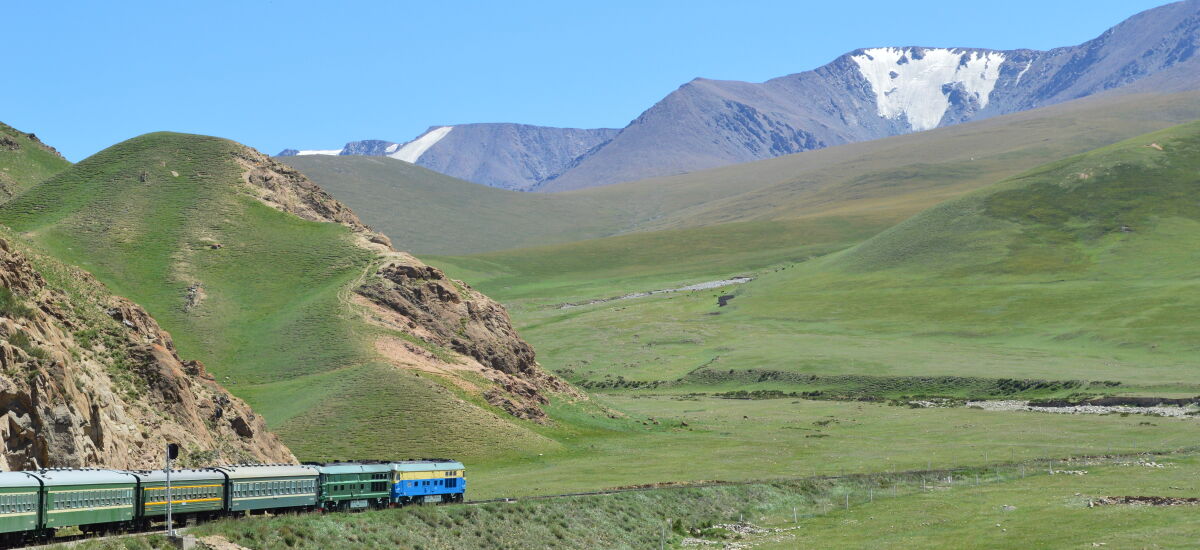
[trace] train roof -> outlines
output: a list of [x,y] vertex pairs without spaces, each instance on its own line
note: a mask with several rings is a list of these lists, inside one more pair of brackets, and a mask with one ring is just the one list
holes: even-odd
[[389,464],[372,464],[350,463],[327,463],[312,465],[320,472],[326,474],[370,473],[390,472],[394,468]]
[[426,471],[453,470],[466,469],[461,462],[453,461],[423,460],[415,460],[411,461],[401,461],[390,464],[395,471]]
[[42,480],[46,486],[82,485],[103,484],[137,484],[137,478],[128,472],[102,469],[48,469],[32,473]]
[[[225,481],[225,474],[215,469],[185,469],[183,470],[172,470],[171,475],[171,480],[173,483],[179,481]],[[166,482],[166,473],[162,470],[153,470],[151,471],[131,471],[130,473],[136,476],[143,482]]]
[[27,487],[40,487],[41,483],[32,474],[25,472],[0,472],[0,487],[4,488]]
[[286,464],[275,464],[271,465],[244,465],[222,466],[214,468],[226,473],[230,479],[238,479],[268,477],[315,477],[318,473],[316,469],[309,466],[302,466]]

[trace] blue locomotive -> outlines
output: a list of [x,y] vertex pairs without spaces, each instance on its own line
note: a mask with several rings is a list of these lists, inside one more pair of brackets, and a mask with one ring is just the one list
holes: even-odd
[[[240,465],[171,471],[170,503],[175,522],[189,522],[223,516],[284,511],[340,511],[439,502],[462,502],[465,492],[465,467],[459,462],[443,459],[384,462],[344,462],[298,465]],[[52,538],[57,530],[72,527],[94,534],[145,529],[164,521],[168,502],[165,471],[127,471],[96,469],[47,469],[29,472],[0,472],[0,545],[7,547]]]

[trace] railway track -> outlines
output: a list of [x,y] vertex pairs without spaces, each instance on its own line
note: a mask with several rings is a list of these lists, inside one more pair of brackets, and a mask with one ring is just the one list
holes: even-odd
[[[1084,455],[991,464],[978,467],[912,470],[876,473],[811,476],[802,477],[736,481],[710,481],[691,483],[667,483],[589,491],[471,500],[461,502],[439,503],[434,505],[464,505],[469,506],[496,503],[509,503],[579,497],[611,495],[627,493],[677,489],[751,485],[769,483],[792,483],[802,481],[831,481],[886,476],[895,478],[945,475],[987,469],[1031,465],[1030,472],[1036,471],[1037,464],[1086,460],[1118,460],[1152,456],[1161,456],[1200,451],[1200,447],[1167,451],[1104,455]],[[162,533],[162,527],[151,530],[121,533],[99,536],[84,534],[57,538],[56,540],[17,548],[27,550],[52,548],[58,546],[73,546],[83,542],[111,540],[130,537],[148,536]],[[183,535],[189,528],[185,527],[175,530]]]

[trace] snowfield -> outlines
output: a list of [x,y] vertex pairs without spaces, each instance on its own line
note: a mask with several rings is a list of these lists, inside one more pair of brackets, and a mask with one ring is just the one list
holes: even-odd
[[1000,73],[1000,66],[1006,59],[1003,53],[949,49],[894,48],[872,48],[850,58],[858,65],[860,73],[871,85],[876,95],[878,115],[897,120],[904,114],[912,130],[919,131],[937,128],[950,105],[949,98],[943,87],[950,84],[961,83],[968,93],[976,97],[981,108],[986,106]]
[[425,152],[449,134],[454,126],[443,126],[431,130],[414,140],[403,145],[395,152],[387,156],[412,163],[416,163]]

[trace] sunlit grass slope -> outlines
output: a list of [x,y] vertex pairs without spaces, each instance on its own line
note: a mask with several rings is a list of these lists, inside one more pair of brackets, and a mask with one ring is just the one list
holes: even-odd
[[[1187,124],[1053,163],[933,208],[852,248],[811,260],[747,270],[759,278],[745,285],[563,309],[551,308],[556,296],[538,298],[510,274],[480,285],[514,304],[516,320],[547,366],[591,387],[618,389],[669,381],[677,391],[759,389],[888,395],[997,395],[999,378],[1082,382],[1055,386],[1064,393],[1109,391],[1195,394],[1200,327],[1191,317],[1200,288],[1200,222],[1194,197],[1200,170],[1199,125]],[[600,286],[587,273],[605,273],[605,260],[619,266],[623,260],[597,257],[589,271],[578,270],[574,287]],[[487,255],[448,263],[484,272]],[[716,297],[728,293],[735,297],[721,308]],[[555,265],[549,259],[522,269]],[[720,273],[733,274],[732,266],[719,266]],[[1092,382],[1121,382],[1116,388]],[[554,281],[561,273],[533,281]]]
[[286,157],[276,159],[296,168],[357,213],[376,229],[389,235],[398,248],[418,254],[464,254],[608,236],[624,229],[631,221],[631,215],[607,201],[583,197],[518,192],[494,188],[468,182],[399,160],[383,157],[313,155]]
[[46,179],[70,166],[69,162],[27,134],[0,122],[0,202],[5,201],[35,184]]
[[[433,261],[510,305],[535,296],[542,305],[648,290],[664,285],[708,280],[774,265],[784,265],[815,255],[846,248],[939,203],[1008,178],[1035,167],[1145,133],[1200,118],[1200,94],[1167,95],[1150,94],[1094,98],[941,129],[671,177],[555,194],[558,199],[610,205],[627,214],[626,225],[609,229],[614,237],[550,244],[571,239],[561,217],[547,216],[532,227],[544,235],[529,238],[544,245],[446,258],[432,245]],[[434,200],[434,208],[445,220],[476,219],[480,210],[467,202],[459,209]],[[369,178],[359,178],[361,192],[376,188]],[[391,216],[365,216],[368,223],[384,224]],[[489,232],[505,232],[507,224],[486,225]],[[582,218],[581,226],[595,228],[592,218]],[[514,200],[539,196],[513,193]],[[503,220],[526,220],[518,214]],[[383,198],[394,191],[381,191],[377,195]],[[500,203],[495,212],[510,208]],[[486,239],[474,233],[467,239]]]
[[243,170],[233,156],[242,146],[224,139],[160,132],[135,138],[100,152],[34,188],[0,208],[0,219],[54,255],[89,270],[118,293],[141,303],[173,334],[183,357],[202,360],[230,391],[247,399],[301,458],[395,457],[429,453],[472,456],[504,449],[538,447],[547,441],[522,427],[455,399],[453,392],[430,380],[381,364],[367,340],[374,330],[354,315],[346,301],[353,284],[372,266],[373,254],[353,244],[350,230],[337,224],[310,222],[266,206],[250,195],[241,180]]

